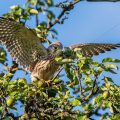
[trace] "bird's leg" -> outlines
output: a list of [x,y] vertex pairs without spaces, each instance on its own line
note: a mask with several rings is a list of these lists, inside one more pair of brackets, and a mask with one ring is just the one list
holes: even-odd
[[52,85],[53,80],[46,80],[45,82],[44,80],[45,86],[47,86],[48,87]]

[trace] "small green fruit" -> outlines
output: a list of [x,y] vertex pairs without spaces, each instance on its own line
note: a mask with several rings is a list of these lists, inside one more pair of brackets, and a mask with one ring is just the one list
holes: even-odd
[[25,79],[24,78],[20,78],[18,81],[18,84],[21,86],[23,86],[27,83]]
[[15,100],[12,98],[8,98],[6,102],[7,106],[9,107],[13,107]]
[[103,94],[103,98],[106,99],[109,97],[109,92],[107,91],[106,90]]
[[38,11],[34,9],[30,9],[30,13],[33,14],[38,14]]

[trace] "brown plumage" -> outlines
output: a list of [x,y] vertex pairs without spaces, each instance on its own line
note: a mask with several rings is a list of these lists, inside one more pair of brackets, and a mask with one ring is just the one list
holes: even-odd
[[[32,73],[31,74],[32,81],[36,81],[34,80],[39,79],[47,80],[52,79],[54,74],[57,70],[59,67],[59,66],[55,60],[54,58],[60,54],[62,50],[62,45],[60,42],[56,42],[52,44],[47,48],[44,47],[37,36],[35,32],[34,32],[30,29],[19,23],[14,21],[15,20],[6,19],[1,17],[0,20],[0,43],[6,46],[6,47],[10,53],[13,59],[14,60],[24,68]],[[97,55],[106,51],[108,51],[112,49],[115,49],[120,46],[119,44],[76,44],[78,45],[73,45],[69,47],[72,48],[70,49],[81,48],[81,52],[84,56],[88,56]]]
[[113,49],[118,49],[116,48],[120,47],[120,44],[106,44],[92,43],[89,43],[85,44],[81,44],[71,45],[70,48],[74,50],[76,48],[80,48],[81,53],[85,56],[88,57],[90,57],[94,55],[99,55],[99,53],[104,53],[106,51],[111,51]]
[[[39,40],[39,39],[34,32],[26,27],[19,23],[14,21],[15,20],[4,19],[6,18],[0,18],[0,42],[4,45],[5,45],[8,50],[10,53],[13,59],[14,60],[19,64],[25,68],[27,70],[31,72],[32,72],[32,80],[41,79],[49,80],[53,75],[58,68],[58,65],[56,65],[56,61],[53,59],[55,56],[55,54],[50,54],[50,53],[42,44]],[[52,71],[51,67],[55,68]],[[61,47],[60,45],[59,47]]]
[[40,60],[39,59],[33,67],[33,69],[31,75],[32,81],[36,81],[36,78],[38,80],[39,79],[46,80],[44,81],[51,80],[52,79],[54,74],[57,70],[59,67],[59,66],[56,61],[55,62],[54,56],[50,56],[46,59]]

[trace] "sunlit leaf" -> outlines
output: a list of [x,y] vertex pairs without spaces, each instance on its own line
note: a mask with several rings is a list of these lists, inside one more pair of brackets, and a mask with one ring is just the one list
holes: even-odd
[[102,60],[103,63],[108,62],[110,62],[119,63],[120,61],[119,59],[107,58],[106,58]]
[[81,102],[77,99],[75,99],[71,101],[72,106],[77,106],[81,105]]
[[38,11],[35,9],[30,9],[30,13],[33,14],[38,14]]

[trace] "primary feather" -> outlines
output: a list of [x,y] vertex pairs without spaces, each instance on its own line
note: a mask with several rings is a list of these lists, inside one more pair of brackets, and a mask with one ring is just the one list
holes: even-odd
[[21,65],[25,68],[29,69],[32,65],[38,58],[38,57],[47,56],[47,51],[46,49],[39,40],[39,39],[32,30],[19,23],[14,21],[15,20],[6,19],[1,17],[0,20],[0,42],[5,45],[8,50],[15,61]]
[[109,51],[113,49],[115,49],[119,47],[120,47],[120,44],[105,44],[93,43],[90,43],[86,44],[81,44],[71,45],[70,48],[74,50],[76,48],[80,48],[80,52],[84,55],[82,56],[90,57],[94,55],[99,55],[99,53],[104,53],[105,51]]

